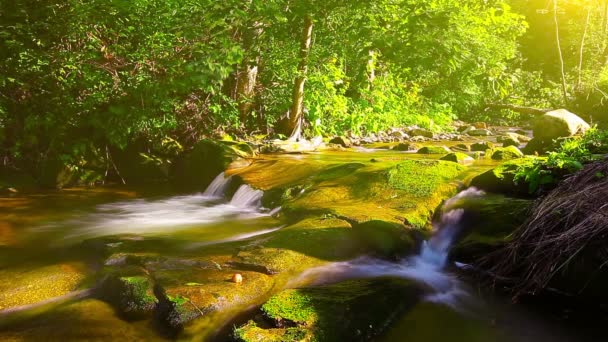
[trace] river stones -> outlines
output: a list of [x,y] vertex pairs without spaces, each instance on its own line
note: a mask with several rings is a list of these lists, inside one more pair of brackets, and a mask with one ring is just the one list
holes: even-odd
[[422,128],[416,128],[412,129],[407,133],[411,136],[419,136],[427,138],[433,138],[434,136],[434,134],[430,131],[426,129]]
[[423,147],[416,152],[419,154],[441,154],[450,153],[451,151],[450,149],[445,146],[426,146],[424,147]]

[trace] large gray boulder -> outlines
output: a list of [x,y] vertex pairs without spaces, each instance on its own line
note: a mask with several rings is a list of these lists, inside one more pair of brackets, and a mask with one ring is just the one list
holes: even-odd
[[548,112],[547,112],[536,120],[533,131],[535,139],[538,138],[544,141],[550,141],[557,138],[564,137],[569,137],[578,134],[582,134],[590,128],[589,124],[585,122],[582,118],[564,109],[560,109]]

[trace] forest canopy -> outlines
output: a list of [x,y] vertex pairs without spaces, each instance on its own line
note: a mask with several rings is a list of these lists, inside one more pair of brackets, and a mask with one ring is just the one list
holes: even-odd
[[188,0],[14,0],[0,3],[0,154],[5,166],[33,168],[53,158],[77,166],[92,160],[103,160],[113,151],[138,141],[152,150],[188,147],[204,137],[227,135],[290,135],[298,115],[303,117],[306,136],[373,133],[388,128],[415,124],[433,130],[447,129],[454,119],[481,120],[509,123],[523,118],[509,109],[492,109],[492,103],[547,108],[567,107],[585,119],[601,123],[608,114],[605,103],[608,96],[608,0],[379,0],[375,1],[295,0]]

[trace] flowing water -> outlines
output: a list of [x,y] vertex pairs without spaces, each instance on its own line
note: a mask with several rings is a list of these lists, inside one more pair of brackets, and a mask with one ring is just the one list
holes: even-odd
[[[0,205],[11,210],[1,216],[5,223],[0,222],[0,279],[0,301],[3,291],[12,291],[12,277],[18,282],[41,269],[52,271],[48,287],[58,287],[57,273],[72,272],[74,267],[87,268],[79,254],[70,254],[69,246],[78,246],[83,240],[117,235],[151,242],[150,252],[175,256],[211,255],[220,259],[230,255],[236,249],[245,251],[265,243],[265,235],[281,234],[286,223],[274,217],[282,208],[264,208],[261,203],[264,192],[243,183],[233,194],[229,193],[234,178],[221,173],[203,192],[176,196],[155,193],[149,196],[123,189],[102,191],[80,190],[69,192],[26,195],[3,199]],[[289,279],[280,287],[312,286],[335,283],[350,279],[393,277],[408,279],[420,287],[423,293],[419,304],[402,317],[378,340],[393,341],[521,341],[556,340],[561,331],[521,312],[509,312],[508,306],[489,300],[457,276],[456,265],[448,259],[451,246],[462,232],[466,211],[459,205],[462,200],[483,198],[483,192],[471,187],[445,202],[430,238],[422,243],[418,252],[395,262],[363,255],[348,261],[328,262],[296,274],[288,274]],[[329,164],[369,160],[370,153],[383,158],[403,158],[404,154],[371,150],[364,153],[336,154],[330,161],[322,154],[280,156],[291,168],[290,173],[310,172],[301,168],[300,161],[311,160]],[[149,333],[151,323],[123,323],[110,309],[96,307],[87,311],[104,312],[94,321],[95,326],[107,324],[111,316],[120,324],[120,328],[107,328],[119,331],[145,331],[142,340],[153,340],[161,337]],[[56,337],[64,333],[54,331],[61,325],[71,324],[64,322],[55,323],[50,319],[32,324],[46,326]],[[261,184],[275,185],[288,179],[288,172],[274,174]],[[87,287],[84,278],[76,278],[79,290]],[[274,159],[259,163],[265,167],[276,167]],[[46,330],[42,327],[38,335],[26,335],[45,339]],[[210,323],[215,329],[231,320]],[[2,307],[0,307],[0,332],[2,328]],[[231,246],[228,250],[217,247],[225,244]],[[501,322],[495,325],[495,317],[501,317]],[[236,308],[245,312],[251,307]],[[85,307],[93,304],[83,302]]]

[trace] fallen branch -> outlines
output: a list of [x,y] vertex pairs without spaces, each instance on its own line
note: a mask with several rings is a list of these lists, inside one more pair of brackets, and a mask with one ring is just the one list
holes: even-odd
[[541,115],[553,110],[554,109],[547,109],[522,106],[510,104],[500,104],[490,103],[486,105],[486,111],[490,109],[506,109],[523,114],[532,115]]

